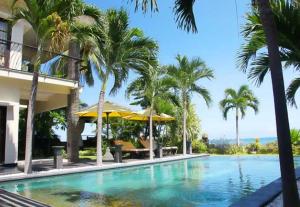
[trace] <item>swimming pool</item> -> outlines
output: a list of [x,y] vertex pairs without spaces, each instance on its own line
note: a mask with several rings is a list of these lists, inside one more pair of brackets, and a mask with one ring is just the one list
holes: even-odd
[[[143,166],[119,169],[75,174],[3,183],[0,183],[0,187],[12,192],[18,193],[39,201],[59,207],[73,207],[77,206],[84,207],[121,206],[125,207],[136,206],[185,207],[212,206],[217,207],[227,206],[263,186],[269,183],[280,176],[278,158],[277,156],[212,156]],[[300,166],[300,157],[296,157],[295,162],[296,166]]]

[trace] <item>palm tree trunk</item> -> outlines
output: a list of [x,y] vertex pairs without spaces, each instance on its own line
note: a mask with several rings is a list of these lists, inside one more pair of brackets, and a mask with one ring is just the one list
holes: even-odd
[[149,145],[150,154],[149,152],[150,160],[153,160],[153,104],[152,102],[150,108],[149,123],[149,140],[150,146]]
[[102,165],[102,120],[103,122],[102,117],[104,103],[105,93],[104,87],[102,87],[102,90],[100,92],[98,104],[98,110],[97,127],[97,165],[100,166]]
[[236,109],[236,143],[239,147],[240,143],[239,134],[239,122],[238,124],[239,120],[239,112],[237,107]]
[[[78,124],[79,120],[79,116],[75,114],[75,113],[79,111],[80,101],[79,97],[80,95],[79,88],[75,89],[72,89],[69,95],[68,95],[67,118],[67,147],[68,161],[71,162],[77,162],[79,159],[79,141],[81,138],[81,133]],[[77,62],[77,60],[70,58],[68,60],[68,78],[71,80],[78,81],[79,83],[79,70]],[[78,43],[72,40],[69,44],[69,56],[79,58],[80,54],[80,49]]]
[[279,152],[279,156],[280,164],[282,185],[283,201],[283,205],[286,207],[294,206],[296,207],[300,206],[299,198],[295,176],[293,158],[290,135],[290,130],[287,110],[285,92],[283,76],[279,50],[278,45],[277,33],[277,29],[275,24],[273,14],[270,5],[269,0],[257,0],[261,19],[264,29],[266,36],[269,57],[273,91],[274,99],[277,132]]
[[38,82],[39,72],[35,70],[33,73],[33,77],[31,89],[28,106],[27,115],[26,134],[26,138],[25,157],[25,162],[24,173],[28,174],[32,173],[32,143],[34,127],[35,106],[37,91],[38,86]]
[[186,100],[183,96],[183,155],[186,155],[186,141],[187,143],[186,134],[187,134],[186,131],[186,122],[187,116],[186,118],[186,113],[187,107]]

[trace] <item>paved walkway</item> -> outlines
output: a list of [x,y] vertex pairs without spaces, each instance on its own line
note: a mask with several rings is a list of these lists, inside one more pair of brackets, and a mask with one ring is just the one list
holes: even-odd
[[14,169],[10,172],[8,171],[4,174],[0,175],[0,182],[17,180],[21,179],[32,178],[44,177],[51,176],[68,174],[84,172],[102,170],[119,168],[135,166],[142,165],[159,163],[164,162],[173,161],[192,158],[207,156],[207,154],[194,154],[190,155],[177,155],[150,160],[132,159],[123,160],[123,163],[103,162],[103,166],[96,166],[95,162],[86,160],[78,163],[64,163],[64,169],[53,169],[53,161],[43,162],[44,163],[34,162],[33,165],[33,174],[26,174],[19,170]]

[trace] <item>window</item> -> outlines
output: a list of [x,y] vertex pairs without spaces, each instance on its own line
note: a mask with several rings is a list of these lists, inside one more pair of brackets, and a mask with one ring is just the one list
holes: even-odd
[[9,58],[7,58],[8,50],[8,44],[9,30],[8,22],[5,20],[0,18],[0,66],[6,66],[8,61],[5,61]]

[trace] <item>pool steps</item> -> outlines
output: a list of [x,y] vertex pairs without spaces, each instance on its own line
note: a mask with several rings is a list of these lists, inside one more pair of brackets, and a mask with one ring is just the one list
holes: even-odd
[[17,194],[11,193],[2,189],[0,189],[0,206],[11,207],[49,207],[51,206],[32,200]]

